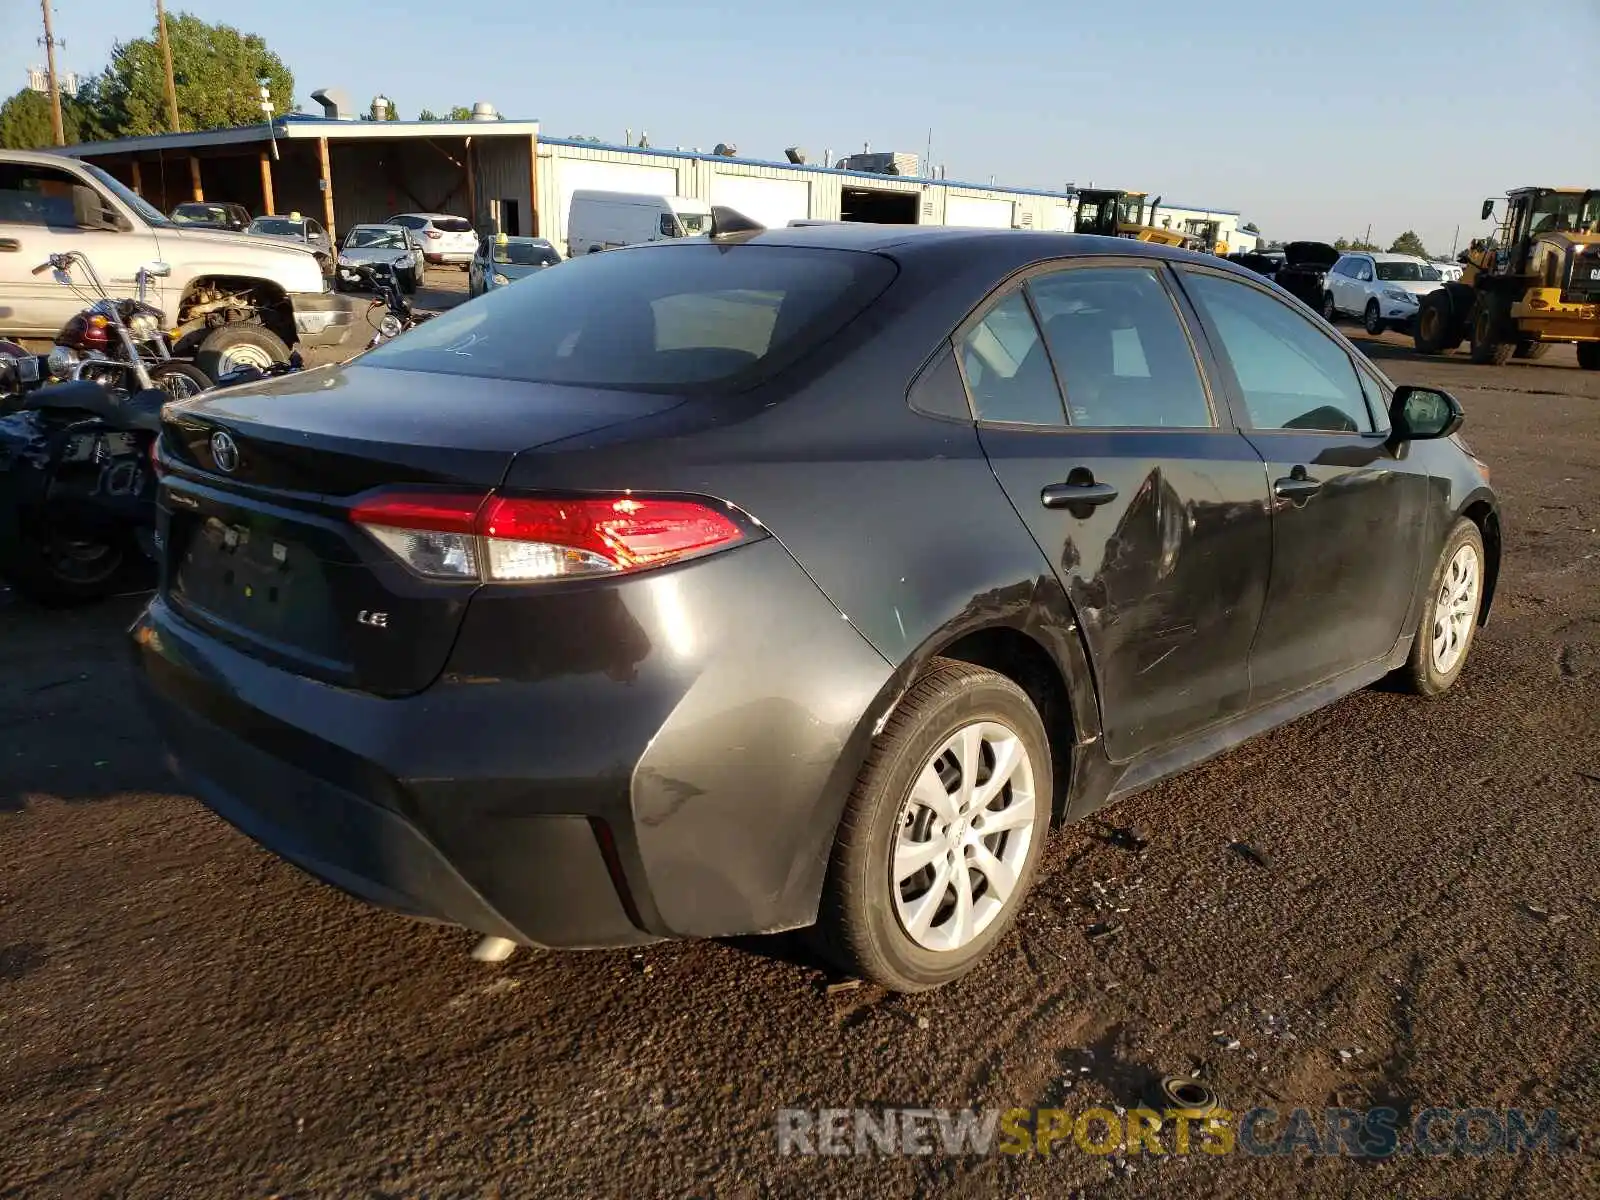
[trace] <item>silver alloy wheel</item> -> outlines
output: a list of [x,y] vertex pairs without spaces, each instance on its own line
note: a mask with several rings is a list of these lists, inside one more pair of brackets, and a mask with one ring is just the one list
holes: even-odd
[[158,377],[155,381],[157,387],[166,392],[174,400],[183,400],[198,396],[204,389],[202,385],[187,375],[180,372],[172,372]]
[[263,370],[271,368],[276,361],[268,350],[260,346],[247,343],[240,343],[228,347],[220,352],[217,371],[220,376],[243,367],[251,367]]
[[1467,647],[1473,623],[1477,619],[1482,569],[1478,552],[1472,544],[1463,544],[1447,566],[1435,604],[1431,648],[1433,667],[1440,675],[1447,675],[1456,667]]
[[938,748],[919,774],[898,815],[890,876],[897,918],[907,935],[923,949],[950,952],[968,945],[1003,913],[1014,896],[1034,835],[1036,792],[1032,762],[1018,733],[995,721],[982,721],[960,728]]

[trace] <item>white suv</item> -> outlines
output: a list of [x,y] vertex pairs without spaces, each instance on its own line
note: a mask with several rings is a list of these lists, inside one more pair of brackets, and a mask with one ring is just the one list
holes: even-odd
[[390,216],[383,224],[399,225],[413,230],[423,246],[425,261],[432,265],[456,264],[464,270],[468,268],[478,249],[479,239],[469,221],[459,216],[435,213],[407,213]]
[[1361,318],[1367,332],[1375,336],[1391,325],[1408,326],[1416,319],[1422,296],[1443,287],[1443,276],[1433,264],[1419,257],[1392,253],[1362,253],[1348,252],[1342,255],[1327,274],[1322,308],[1324,316],[1331,324],[1342,314]]

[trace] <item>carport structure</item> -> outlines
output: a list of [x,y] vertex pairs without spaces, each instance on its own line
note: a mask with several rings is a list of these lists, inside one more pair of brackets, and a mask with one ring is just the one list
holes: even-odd
[[443,212],[467,217],[478,228],[494,228],[510,234],[538,235],[538,121],[494,120],[379,122],[287,114],[271,123],[224,129],[121,139],[63,147],[60,152],[92,162],[116,176],[165,213],[188,199],[242,203],[253,215],[298,213],[322,221],[333,237],[357,223],[380,221],[397,212]]

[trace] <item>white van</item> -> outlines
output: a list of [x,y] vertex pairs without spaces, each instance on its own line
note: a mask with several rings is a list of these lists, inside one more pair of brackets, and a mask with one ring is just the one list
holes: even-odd
[[577,189],[572,194],[567,226],[568,258],[629,245],[705,234],[710,232],[710,205],[703,201],[673,196]]

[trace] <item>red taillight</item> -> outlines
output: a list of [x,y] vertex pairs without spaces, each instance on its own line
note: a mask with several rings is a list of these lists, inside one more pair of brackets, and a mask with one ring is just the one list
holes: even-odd
[[743,527],[723,509],[700,501],[625,496],[560,498],[500,495],[476,496],[422,493],[393,493],[376,496],[356,506],[351,518],[410,568],[429,577],[502,581],[528,581],[607,574],[665,564],[686,556],[737,543],[746,537]]

